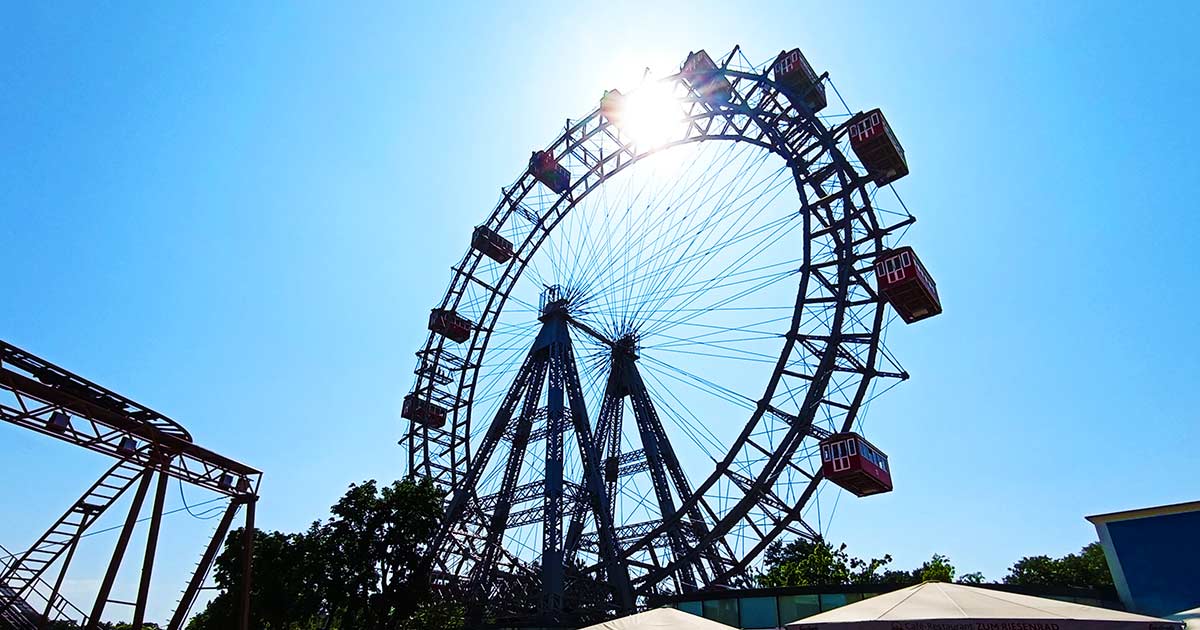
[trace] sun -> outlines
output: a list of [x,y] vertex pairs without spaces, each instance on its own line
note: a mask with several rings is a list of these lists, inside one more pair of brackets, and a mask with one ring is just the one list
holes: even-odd
[[684,122],[684,112],[679,100],[674,96],[671,83],[652,81],[645,83],[635,91],[627,95],[622,95],[615,90],[607,94],[606,113],[620,131],[628,137],[639,150],[651,150],[662,146],[681,135]]

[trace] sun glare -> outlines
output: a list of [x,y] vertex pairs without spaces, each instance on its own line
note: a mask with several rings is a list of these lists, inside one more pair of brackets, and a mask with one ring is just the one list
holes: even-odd
[[661,82],[649,82],[623,99],[620,129],[627,134],[640,149],[649,149],[663,145],[677,135],[683,120],[683,111],[679,102],[672,93],[671,85]]

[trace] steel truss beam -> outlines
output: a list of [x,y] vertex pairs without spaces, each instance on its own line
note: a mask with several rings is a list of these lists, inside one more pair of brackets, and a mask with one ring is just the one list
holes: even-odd
[[[188,483],[230,496],[256,492],[261,472],[194,444],[189,436],[177,423],[0,340],[0,392],[8,392],[10,399],[0,403],[0,419],[120,460],[129,459],[145,467],[150,465],[151,449],[170,458],[169,474]],[[59,424],[64,417],[69,420],[69,427]],[[153,449],[142,448],[149,443]]]
[[[468,588],[471,598],[468,610],[468,622],[479,624],[489,603],[488,598],[501,573],[496,560],[502,549],[503,536],[506,529],[541,521],[543,533],[543,548],[537,572],[540,591],[537,616],[544,624],[562,623],[566,581],[562,518],[590,509],[598,523],[597,546],[611,594],[609,602],[601,606],[614,613],[633,610],[634,598],[623,556],[615,538],[599,453],[589,421],[569,335],[566,312],[554,310],[543,316],[543,326],[498,411],[465,477],[472,484],[462,486],[450,499],[444,521],[434,541],[434,549],[454,540],[460,552],[473,556]],[[547,446],[543,481],[517,485],[535,419],[544,419]],[[475,486],[501,440],[511,440],[498,493],[475,499]],[[563,438],[569,422],[583,460],[584,478],[579,486],[562,478]],[[462,531],[462,523],[470,512],[491,514],[483,518],[487,528],[479,535]],[[512,513],[513,504],[541,499],[541,505],[522,512]],[[466,540],[483,537],[483,549],[478,550]],[[546,387],[545,413],[540,413],[543,383]],[[522,412],[513,417],[519,404]]]
[[[253,535],[253,509],[261,472],[192,443],[192,436],[175,421],[21,349],[0,340],[0,419],[111,457],[118,461],[84,492],[46,532],[0,572],[0,617],[9,618],[16,609],[29,609],[23,598],[33,592],[46,600],[42,622],[73,616],[88,629],[97,627],[111,598],[111,591],[152,481],[157,479],[136,599],[132,604],[134,628],[140,628],[144,620],[168,484],[171,477],[230,497],[230,505],[172,618],[172,630],[180,629],[238,508],[247,505],[247,525],[243,551],[247,558],[244,585],[250,585],[249,561]],[[133,485],[136,490],[89,616],[71,605],[58,594],[83,534]],[[239,627],[248,630],[249,592],[241,593]],[[46,595],[37,589],[48,586],[42,576],[61,558],[58,576]]]

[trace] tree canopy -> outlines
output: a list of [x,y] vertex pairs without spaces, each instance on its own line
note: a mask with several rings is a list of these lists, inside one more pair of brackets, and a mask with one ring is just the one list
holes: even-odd
[[[331,516],[326,522],[314,522],[304,533],[257,532],[253,554],[251,626],[263,630],[346,630],[362,628],[389,630],[432,627],[454,627],[454,606],[432,606],[428,576],[419,573],[420,561],[442,515],[442,494],[428,481],[403,480],[381,487],[374,481],[354,485],[331,507]],[[215,563],[215,581],[221,592],[189,623],[188,630],[226,630],[235,626],[242,581],[241,529],[230,533]]]
[[[788,543],[773,543],[764,555],[764,571],[758,577],[759,584],[765,587],[870,584],[913,584],[933,580],[947,582],[957,581],[964,584],[981,584],[986,580],[980,572],[960,574],[947,556],[937,553],[920,566],[911,570],[889,569],[892,559],[890,554],[866,560],[850,555],[844,543],[837,546],[825,541],[796,540]],[[1068,586],[1098,588],[1112,587],[1112,581],[1102,549],[1097,542],[1086,546],[1078,553],[1055,559],[1042,555],[1022,558],[1011,567],[1003,582],[1010,584],[1061,587]]]
[[1068,554],[1060,558],[1053,558],[1043,555],[1025,557],[1019,560],[1009,570],[1009,574],[1003,579],[1006,584],[1037,586],[1069,586],[1098,588],[1113,587],[1113,582],[1102,547],[1097,541],[1085,546],[1076,554]]

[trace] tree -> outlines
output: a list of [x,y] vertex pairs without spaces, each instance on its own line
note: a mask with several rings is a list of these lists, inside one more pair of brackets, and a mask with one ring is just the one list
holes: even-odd
[[1068,586],[1094,588],[1108,588],[1114,585],[1101,545],[1094,542],[1082,548],[1078,554],[1070,554],[1057,559],[1044,555],[1024,557],[1018,561],[1009,569],[1009,573],[1004,579],[1004,583],[1020,585],[1057,586]]
[[796,586],[809,585],[874,583],[881,577],[876,572],[892,561],[891,555],[867,560],[849,556],[844,543],[835,548],[832,544],[822,540],[812,541],[798,539],[786,544],[774,543],[766,550],[765,561],[767,571],[758,577],[759,583],[765,587]]
[[946,556],[935,553],[930,560],[925,562],[921,567],[914,571],[914,578],[918,581],[922,582],[931,581],[952,582],[956,571],[955,567],[950,564],[949,560]]
[[415,585],[428,584],[428,577],[417,573],[428,542],[434,534],[441,516],[442,493],[427,479],[419,483],[406,479],[378,490],[375,481],[353,486],[331,509],[334,516],[327,525],[329,550],[338,557],[339,580],[345,580],[345,596],[338,603],[342,605],[341,627],[391,628],[414,613],[429,594],[427,588],[411,588]]
[[[886,568],[892,561],[891,555],[865,560],[849,555],[845,543],[836,547],[825,541],[810,541],[801,539],[785,544],[775,543],[768,547],[764,557],[766,571],[758,576],[759,585],[767,587],[818,585],[882,584],[909,585],[925,581],[953,582],[957,570],[946,555],[936,554],[915,570],[899,570]],[[963,575],[960,583],[979,584],[985,580],[980,572]]]
[[[307,531],[296,534],[256,531],[253,559],[251,626],[259,630],[348,630],[362,628],[389,630],[424,627],[433,622],[439,627],[453,627],[457,608],[453,605],[432,605],[428,576],[419,573],[420,561],[442,515],[442,493],[429,481],[403,480],[380,488],[374,480],[352,486],[330,511],[334,514],[326,523],[314,522]],[[214,578],[221,592],[189,623],[188,630],[225,630],[235,628],[242,585],[242,530],[231,533],[215,563]]]
[[[321,596],[314,588],[316,583],[307,569],[320,559],[306,557],[311,551],[311,541],[306,534],[288,534],[256,530],[252,560],[254,575],[251,584],[251,626],[265,630],[290,630],[297,625],[302,626],[317,615]],[[188,626],[190,630],[215,630],[219,628],[235,628],[240,609],[240,598],[242,590],[242,538],[245,532],[240,528],[228,534],[222,553],[215,560],[214,579],[222,590]]]
[[973,585],[984,584],[986,580],[981,572],[975,572],[971,573],[965,574],[958,578],[957,582],[961,584],[966,584]]

